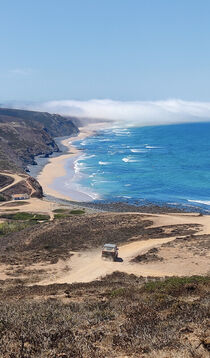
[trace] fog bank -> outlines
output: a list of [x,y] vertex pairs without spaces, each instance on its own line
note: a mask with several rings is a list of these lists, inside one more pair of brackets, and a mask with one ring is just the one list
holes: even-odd
[[108,99],[101,100],[93,99],[88,101],[68,100],[51,101],[40,103],[16,105],[16,107],[34,110],[44,111],[83,118],[93,118],[110,120],[115,121],[117,125],[128,126],[157,125],[160,124],[168,124],[194,122],[203,122],[210,121],[210,102],[193,102],[176,99],[171,99],[163,101],[116,101]]

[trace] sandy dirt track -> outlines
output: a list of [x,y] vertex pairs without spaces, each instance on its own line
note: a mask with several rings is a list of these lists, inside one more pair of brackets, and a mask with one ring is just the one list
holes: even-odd
[[[139,264],[131,263],[130,260],[139,254],[145,253],[152,248],[157,247],[163,244],[174,240],[174,236],[170,238],[158,239],[152,239],[133,242],[125,245],[119,246],[119,258],[117,262],[101,259],[101,250],[99,249],[87,251],[75,252],[73,256],[69,260],[65,261],[60,260],[56,266],[57,273],[52,275],[46,279],[39,283],[41,284],[64,283],[85,282],[89,282],[100,278],[115,271],[119,271],[137,275],[150,276],[163,276],[166,274],[156,267],[153,270],[151,267],[141,266]],[[65,271],[69,266],[69,271],[65,273]],[[172,273],[168,273],[168,275],[174,275],[173,271]]]
[[[58,283],[88,282],[98,279],[114,272],[118,271],[145,277],[148,276],[171,276],[176,275],[180,276],[209,274],[209,258],[208,253],[206,256],[201,253],[202,249],[197,250],[199,254],[196,256],[191,248],[187,252],[184,245],[181,249],[174,246],[170,247],[161,248],[160,257],[164,259],[160,261],[134,263],[130,261],[138,255],[146,254],[152,248],[160,248],[163,244],[171,242],[176,239],[176,236],[171,237],[170,233],[172,229],[181,224],[199,224],[198,231],[194,236],[210,234],[210,216],[201,216],[197,213],[149,214],[135,213],[142,221],[142,217],[153,222],[150,228],[160,227],[164,227],[164,233],[169,233],[169,237],[165,238],[155,238],[151,236],[146,240],[142,240],[139,236],[132,237],[132,242],[126,243],[119,245],[119,256],[122,260],[115,262],[107,261],[101,259],[101,247],[96,248],[83,251],[69,252],[69,258],[66,260],[59,259],[58,263],[52,264],[44,262],[31,265],[27,270],[44,270],[44,274],[40,279],[39,284],[45,285],[49,284]],[[24,211],[48,213],[53,221],[53,211],[59,204],[35,198],[28,200],[28,204],[19,209]],[[5,271],[6,267],[1,267],[2,274]],[[1,279],[7,279],[6,275],[0,276]],[[1,206],[0,211],[7,209]],[[105,213],[102,215],[113,215],[110,213]],[[120,213],[115,213],[115,215],[120,215]],[[128,216],[133,213],[127,213]],[[179,238],[181,234],[177,234]]]
[[4,175],[10,177],[14,179],[13,183],[10,184],[0,189],[0,192],[2,192],[12,187],[24,179],[23,176],[21,176],[17,174],[13,174],[5,172],[0,172],[1,175]]
[[153,223],[152,227],[156,227],[169,225],[190,224],[196,224],[201,225],[201,229],[198,234],[210,234],[210,217],[209,215],[205,215],[201,216],[199,214],[195,213],[178,213],[172,214],[168,213],[166,214],[147,214],[147,219],[153,221]]
[[[159,277],[176,275],[180,276],[196,274],[206,274],[208,270],[207,257],[198,257],[196,263],[196,259],[189,256],[175,260],[175,251],[172,251],[165,257],[163,262],[137,263],[130,262],[137,255],[147,253],[149,249],[161,247],[161,245],[175,240],[177,236],[165,238],[153,239],[134,241],[127,244],[119,245],[119,258],[123,259],[116,262],[102,260],[101,255],[101,248],[86,251],[72,252],[73,255],[66,261],[60,260],[53,266],[44,267],[49,274],[40,284],[62,283],[89,282],[100,278],[115,271],[120,271],[130,274]],[[151,219],[153,223],[152,227],[159,227],[167,225],[192,224],[192,223],[201,225],[198,235],[206,234],[210,233],[210,216],[200,216],[193,214],[162,214],[154,215],[148,214],[147,219]]]

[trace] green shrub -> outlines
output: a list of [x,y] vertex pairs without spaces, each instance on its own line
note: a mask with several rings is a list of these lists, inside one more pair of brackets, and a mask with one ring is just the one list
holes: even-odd
[[32,221],[36,221],[49,220],[49,216],[47,215],[40,214],[36,214],[24,212],[17,212],[19,213],[9,214],[4,214],[0,215],[0,218],[15,220]]
[[70,214],[66,213],[58,213],[54,215],[54,218],[57,219],[62,219],[70,216]]
[[0,224],[0,235],[6,235],[10,233],[20,231],[28,226],[29,226],[29,222],[24,222],[26,223],[20,222],[5,222]]
[[71,209],[70,214],[76,215],[80,215],[85,213],[85,211],[84,210],[76,209],[77,210],[72,210]]
[[2,201],[6,201],[6,200],[2,194],[0,194],[0,203]]
[[146,283],[144,287],[146,291],[152,292],[156,292],[157,291],[169,294],[172,292],[175,292],[180,291],[186,287],[190,289],[190,285],[196,285],[200,283],[209,283],[210,281],[210,277],[194,276],[190,276],[192,277],[175,277],[167,278],[166,280],[162,281],[153,281]]
[[[69,210],[61,209],[56,209],[56,214],[54,216],[55,219],[61,219],[66,218],[72,215],[81,215],[85,213],[85,211],[83,210],[78,209],[67,211]],[[55,213],[55,210],[54,211]]]
[[110,294],[111,297],[115,297],[124,296],[125,294],[126,289],[122,287],[120,288],[118,288],[111,291]]
[[67,213],[68,211],[68,209],[60,208],[53,210],[54,213]]

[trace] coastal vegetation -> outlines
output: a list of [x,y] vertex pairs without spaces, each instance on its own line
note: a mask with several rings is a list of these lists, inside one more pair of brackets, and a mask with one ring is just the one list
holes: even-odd
[[11,184],[15,181],[14,180],[12,177],[5,175],[0,174],[0,188],[2,189],[6,186]]
[[80,215],[85,214],[85,210],[81,209],[74,209],[72,210],[60,208],[61,209],[55,209],[54,212],[54,218],[57,219],[61,219],[66,218],[72,215]]
[[208,332],[210,281],[209,277],[170,278],[163,280],[150,278],[148,282],[142,277],[115,272],[102,280],[85,284],[63,285],[34,286],[28,287],[20,283],[13,287],[1,283],[0,298],[0,343],[1,349],[0,358],[28,358],[43,357],[66,358],[71,357],[82,358],[143,357],[141,358],[168,357],[200,357],[204,358],[208,357],[210,347]]
[[27,227],[30,224],[27,222],[14,222],[8,221],[10,222],[6,222],[0,223],[0,236],[7,235],[14,232],[20,231]]
[[18,212],[16,213],[9,213],[0,214],[0,218],[8,219],[13,220],[30,221],[44,221],[49,220],[49,215],[39,214],[35,213],[23,212]]

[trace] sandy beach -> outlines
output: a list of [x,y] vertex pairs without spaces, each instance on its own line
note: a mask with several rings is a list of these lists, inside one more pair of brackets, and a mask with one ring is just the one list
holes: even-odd
[[55,179],[63,177],[67,174],[65,167],[66,160],[71,159],[70,168],[71,166],[72,178],[74,174],[74,160],[81,155],[81,151],[76,148],[73,144],[74,141],[81,140],[85,138],[95,134],[99,130],[103,129],[107,127],[107,123],[99,122],[101,123],[93,123],[83,127],[79,127],[80,133],[76,136],[70,137],[62,141],[62,144],[68,148],[66,153],[54,158],[50,158],[50,160],[45,166],[37,177],[37,179],[42,187],[44,194],[52,196],[58,198],[66,200],[77,201],[87,201],[91,199],[90,197],[83,195],[81,196],[79,192],[76,192],[73,188],[68,190],[70,195],[65,195],[53,188],[52,185]]

